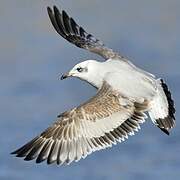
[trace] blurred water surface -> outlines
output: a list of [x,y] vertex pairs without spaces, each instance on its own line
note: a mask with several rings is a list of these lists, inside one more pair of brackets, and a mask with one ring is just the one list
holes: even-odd
[[[72,180],[70,179],[87,180],[94,179],[98,180],[115,179],[137,180],[141,179],[150,180],[155,179],[172,180],[178,180],[180,176],[180,137],[179,120],[180,116],[179,112],[180,102],[179,94],[180,90],[180,38],[179,34],[180,30],[180,13],[179,9],[180,5],[180,0],[153,0],[149,1],[139,0],[134,1],[130,0],[109,1],[103,0],[68,0],[64,1],[54,0],[39,0],[35,1],[23,0],[0,0],[0,20],[1,24],[0,33],[0,79],[1,83],[0,94],[0,115],[1,119],[0,134],[0,142],[1,146],[0,151],[0,179],[5,180],[27,180],[41,179],[45,180],[54,179]],[[87,84],[76,79],[71,79],[64,81],[57,81],[58,74],[68,71],[75,64],[83,60],[90,58],[102,59],[97,56],[83,50],[76,48],[58,36],[55,32],[48,18],[46,10],[47,5],[51,6],[54,4],[64,9],[92,34],[101,39],[109,46],[131,59],[134,63],[158,76],[162,76],[168,82],[176,102],[176,107],[177,111],[176,115],[177,121],[176,126],[169,137],[164,134],[149,121],[142,125],[142,130],[135,136],[129,138],[129,140],[110,149],[95,153],[78,163],[74,163],[70,166],[60,167],[54,165],[48,166],[44,163],[38,165],[33,162],[26,162],[11,156],[10,152],[23,144],[35,136],[54,121],[57,114],[75,106],[84,101],[96,92],[94,88]]]

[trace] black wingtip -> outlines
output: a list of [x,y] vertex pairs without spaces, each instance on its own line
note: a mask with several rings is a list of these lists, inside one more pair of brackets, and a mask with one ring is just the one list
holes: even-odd
[[54,5],[53,8],[55,13],[59,13],[59,9]]
[[18,149],[14,151],[9,154],[15,155],[19,154],[19,149]]
[[30,161],[34,159],[34,158],[30,156],[26,156],[24,159],[24,161]]
[[165,134],[169,136],[170,134],[171,133],[167,130],[163,128],[160,128]]
[[58,10],[57,6],[54,5],[52,9],[50,8],[52,7],[47,6],[47,9],[48,13],[52,13],[54,10],[55,13],[59,12],[59,8]]
[[169,108],[169,115],[174,121],[175,119],[175,112],[176,112],[175,108],[175,104],[172,98],[171,92],[169,90],[167,84],[162,80],[164,79],[159,80],[161,81],[161,84],[167,99]]
[[65,10],[62,10],[62,16],[68,17],[69,19],[69,17]]
[[20,153],[19,150],[20,149],[17,150],[10,153],[11,155],[15,155],[15,157],[25,157],[25,155]]
[[48,6],[47,5],[47,10],[48,12],[52,12],[52,9]]
[[14,151],[9,153],[12,155],[16,154],[16,151]]
[[39,155],[35,162],[37,163],[35,164],[39,164],[45,160],[46,159],[39,159]]
[[19,153],[19,150],[15,150],[17,151],[14,151],[9,154],[14,155],[16,156],[14,157],[25,157],[23,154]]

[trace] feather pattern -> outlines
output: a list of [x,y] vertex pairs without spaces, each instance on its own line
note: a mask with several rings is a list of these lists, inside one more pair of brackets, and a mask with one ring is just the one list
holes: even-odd
[[53,26],[57,32],[59,34],[68,41],[78,47],[83,48],[92,52],[98,54],[106,59],[117,57],[121,57],[111,49],[106,47],[101,41],[97,39],[92,35],[88,33],[80,26],[75,22],[73,18],[69,17],[67,13],[63,10],[61,13],[55,5],[53,8],[53,11],[49,6],[47,9],[49,17]]
[[57,120],[52,126],[48,128],[37,137],[19,149],[14,152],[18,157],[25,157],[25,160],[29,160],[36,159],[37,164],[47,159],[47,163],[50,164],[55,162],[58,164],[69,164],[73,161],[78,161],[83,158],[95,151],[107,148],[122,141],[130,135],[134,135],[134,131],[138,131],[140,127],[139,124],[143,122],[146,117],[144,113],[147,109],[147,105],[136,103],[127,99],[125,100],[129,103],[128,106],[122,106],[120,101],[123,97],[117,92],[112,90],[110,86],[105,82],[104,82],[102,87],[95,96],[85,103],[76,108],[66,112],[59,115]]
[[[87,32],[80,26],[64,11],[61,12],[54,6],[53,10],[48,7],[48,13],[51,21],[55,29],[63,38],[77,46],[98,54],[108,60],[102,63],[93,60],[85,61],[77,65],[69,72],[67,77],[72,76],[77,77],[88,82],[99,90],[97,94],[84,103],[77,107],[58,115],[57,120],[47,129],[28,143],[23,146],[12,153],[18,157],[22,157],[27,161],[36,159],[36,163],[40,163],[46,160],[48,164],[54,163],[61,164],[69,164],[74,161],[78,161],[93,152],[109,147],[123,141],[140,129],[140,124],[144,122],[147,117],[146,112],[149,112],[152,120],[161,130],[168,134],[170,129],[175,125],[175,109],[171,94],[166,84],[161,80],[156,80],[154,76],[138,68],[108,48],[100,41]],[[77,72],[77,66],[80,65],[87,71]]]

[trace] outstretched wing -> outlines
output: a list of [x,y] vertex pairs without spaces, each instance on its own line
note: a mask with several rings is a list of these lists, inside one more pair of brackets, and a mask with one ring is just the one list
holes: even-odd
[[118,54],[114,52],[113,51],[113,50],[106,47],[101,41],[97,39],[92,35],[88,33],[80,26],[72,19],[74,18],[69,17],[65,11],[60,12],[56,6],[54,6],[52,12],[52,10],[49,6],[47,9],[52,24],[57,32],[64,38],[70,42],[81,48],[83,48],[90,51],[98,54],[106,59],[112,58],[118,56]]
[[134,135],[134,131],[138,131],[140,128],[139,123],[142,123],[147,116],[143,113],[146,111],[147,105],[146,103],[142,104],[135,103],[122,96],[117,92],[112,90],[108,84],[104,82],[102,87],[97,94],[93,97],[87,102],[72,110],[59,115],[57,120],[52,126],[47,129],[42,133],[31,141],[19,149],[12,153],[19,157],[25,157],[25,160],[31,160],[36,158],[36,162],[39,163],[46,160],[48,164],[55,162],[58,164],[68,164],[73,161],[77,161],[85,157],[89,154],[95,151],[110,147],[118,141],[121,142],[130,135]]

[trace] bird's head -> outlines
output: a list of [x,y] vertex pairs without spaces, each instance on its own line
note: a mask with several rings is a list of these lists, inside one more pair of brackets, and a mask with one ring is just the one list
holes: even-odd
[[98,62],[94,60],[87,60],[85,61],[84,61],[74,66],[70,71],[66,73],[61,76],[61,80],[65,79],[69,77],[76,77],[82,79],[80,80],[84,80],[88,82],[94,86],[98,87],[100,86],[100,82],[98,81],[102,81],[102,78],[100,78],[100,74],[99,70],[100,70],[99,68],[100,62]]

